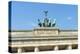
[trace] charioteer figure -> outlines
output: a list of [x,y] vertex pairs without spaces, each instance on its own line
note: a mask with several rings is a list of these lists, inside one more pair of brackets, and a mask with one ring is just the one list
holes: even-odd
[[56,23],[56,19],[53,20],[53,24],[51,21],[51,20],[48,19],[47,16],[48,11],[44,11],[45,15],[45,18],[43,23],[40,22],[40,19],[38,19],[38,23],[39,27],[54,27]]

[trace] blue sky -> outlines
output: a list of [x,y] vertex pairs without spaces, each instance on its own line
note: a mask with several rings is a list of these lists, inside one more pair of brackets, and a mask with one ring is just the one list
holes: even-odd
[[77,5],[62,4],[56,4],[42,3],[37,3],[33,2],[35,3],[29,2],[25,2],[13,1],[12,4],[11,18],[12,22],[11,20],[11,26],[12,30],[22,30],[33,29],[34,27],[38,27],[38,21],[36,20],[40,19],[42,22],[44,18],[45,18],[44,13],[43,11],[47,10],[48,12],[48,18],[52,20],[55,19],[56,19],[56,26],[54,27],[57,27],[61,29],[77,29],[78,25],[78,15],[77,17],[78,13],[78,9]]

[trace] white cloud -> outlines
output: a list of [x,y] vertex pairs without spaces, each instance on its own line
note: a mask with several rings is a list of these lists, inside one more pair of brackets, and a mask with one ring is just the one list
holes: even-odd
[[67,20],[72,20],[72,17],[68,17]]

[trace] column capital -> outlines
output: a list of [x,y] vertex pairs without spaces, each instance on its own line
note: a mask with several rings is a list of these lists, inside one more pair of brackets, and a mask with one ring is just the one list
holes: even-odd
[[68,46],[69,51],[71,48],[72,50],[72,45],[71,44],[69,45]]
[[35,46],[34,51],[36,52],[40,51],[39,50],[38,46]]
[[22,52],[22,48],[20,47],[18,47],[18,53],[21,53]]
[[58,50],[58,46],[56,46],[58,45],[54,46],[54,50]]

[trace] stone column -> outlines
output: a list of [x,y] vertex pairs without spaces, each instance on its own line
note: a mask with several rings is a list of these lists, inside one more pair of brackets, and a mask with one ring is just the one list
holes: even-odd
[[34,49],[34,52],[38,52],[39,50],[38,46],[37,48],[36,46]]
[[21,47],[18,48],[18,53],[21,53],[22,51]]
[[54,50],[58,50],[58,46],[56,46],[58,45],[54,46]]
[[69,50],[72,49],[72,45],[68,45],[68,48]]

